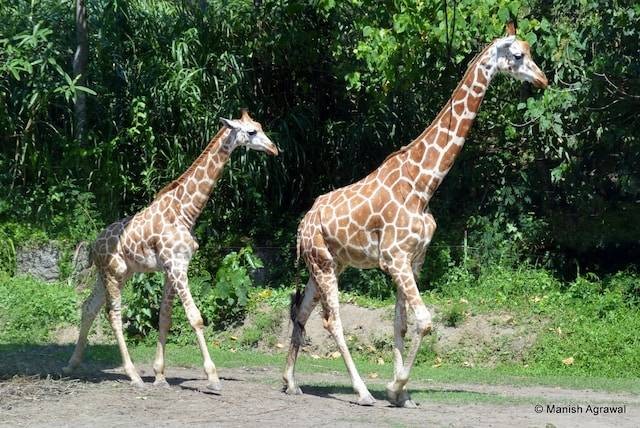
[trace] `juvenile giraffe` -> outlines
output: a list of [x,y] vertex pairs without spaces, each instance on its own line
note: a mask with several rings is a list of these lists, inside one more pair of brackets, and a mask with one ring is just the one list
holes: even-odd
[[[516,39],[514,26],[508,25],[507,36],[495,40],[473,59],[451,98],[426,130],[411,143],[392,154],[372,173],[355,183],[318,197],[299,225],[297,239],[298,256],[303,258],[311,275],[302,295],[298,290],[292,301],[293,333],[283,380],[288,394],[301,394],[294,377],[296,359],[303,339],[305,323],[319,300],[322,304],[324,325],[334,338],[344,360],[360,405],[372,405],[375,401],[358,373],[346,344],[339,312],[338,291],[338,277],[347,266],[362,268],[379,268],[390,275],[397,287],[394,329],[394,380],[386,386],[388,398],[392,404],[402,407],[416,407],[405,387],[423,336],[432,330],[431,315],[423,303],[416,285],[416,276],[422,267],[427,247],[437,226],[428,209],[429,201],[449,170],[461,149],[490,82],[497,73],[502,72],[521,80],[532,82],[536,87],[545,88],[547,84],[546,76],[532,60],[529,45],[524,41]],[[407,329],[406,305],[415,313],[416,325],[410,349],[403,361],[404,339]]]
[[178,178],[160,190],[151,204],[133,216],[127,217],[108,226],[97,239],[91,250],[91,260],[98,270],[98,277],[92,293],[83,305],[79,337],[73,354],[63,371],[68,374],[80,364],[90,328],[99,310],[105,302],[110,323],[117,340],[125,371],[135,387],[144,385],[129,356],[122,330],[121,309],[121,289],[133,273],[161,271],[165,272],[165,283],[160,312],[157,351],[153,366],[155,373],[155,386],[167,386],[164,371],[164,355],[167,336],[171,323],[172,302],[176,292],[181,299],[188,319],[195,332],[204,361],[204,369],[208,378],[207,388],[218,391],[221,387],[214,363],[209,354],[203,332],[203,319],[193,300],[188,286],[187,273],[191,257],[199,247],[191,232],[196,221],[206,204],[214,186],[233,150],[240,146],[274,155],[278,154],[277,148],[264,133],[260,124],[251,119],[247,111],[243,110],[241,118],[237,120],[221,119],[223,126],[192,165]]

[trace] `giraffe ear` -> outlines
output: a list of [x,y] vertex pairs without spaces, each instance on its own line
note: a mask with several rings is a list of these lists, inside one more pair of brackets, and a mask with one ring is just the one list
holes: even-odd
[[506,32],[508,36],[515,36],[516,34],[516,25],[514,21],[508,21],[506,25]]
[[221,117],[220,120],[223,125],[231,129],[237,129],[240,127],[236,122],[236,121],[224,118]]

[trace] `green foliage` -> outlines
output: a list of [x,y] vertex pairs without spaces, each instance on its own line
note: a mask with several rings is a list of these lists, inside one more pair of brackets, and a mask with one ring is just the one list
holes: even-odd
[[232,252],[224,257],[216,273],[216,284],[205,301],[205,306],[209,308],[210,320],[215,325],[221,327],[227,326],[241,321],[243,315],[248,302],[248,294],[252,284],[249,272],[263,266],[261,261],[254,255],[251,247],[246,247],[237,252]]
[[[526,355],[525,362],[530,367],[527,371],[542,374],[592,375],[615,377],[638,376],[634,370],[640,357],[638,337],[632,333],[640,321],[637,289],[640,279],[636,273],[623,272],[601,279],[591,274],[579,277],[574,281],[567,283],[561,282],[544,269],[536,269],[525,264],[516,268],[493,266],[480,270],[479,274],[474,274],[461,267],[453,268],[449,275],[437,284],[437,301],[466,299],[475,311],[493,313],[506,310],[521,317],[534,317],[544,320],[545,329],[540,332],[532,350]],[[574,364],[566,364],[562,361],[572,356]],[[445,309],[443,320],[449,311]]]
[[376,269],[366,270],[349,269],[340,276],[340,288],[345,291],[350,292],[354,292],[358,294],[365,294],[376,299],[386,299],[395,295],[395,286],[389,277],[381,271]]
[[[22,218],[56,235],[81,235],[147,204],[159,187],[183,172],[217,130],[219,116],[236,116],[239,107],[248,106],[283,151],[276,160],[243,151],[235,153],[197,229],[201,243],[223,256],[215,241],[237,246],[244,237],[291,247],[297,217],[319,194],[354,181],[374,169],[388,153],[413,139],[433,118],[463,74],[470,59],[488,42],[504,33],[505,21],[516,16],[520,37],[530,42],[535,60],[547,72],[552,85],[544,92],[533,92],[529,86],[500,78],[492,85],[463,153],[432,203],[444,245],[460,245],[463,231],[468,229],[470,246],[481,246],[482,261],[516,263],[524,257],[574,275],[575,260],[603,271],[622,269],[635,262],[630,256],[640,240],[636,203],[640,194],[638,124],[638,53],[640,8],[622,2],[603,7],[594,0],[533,1],[426,1],[342,2],[264,1],[258,6],[247,0],[175,3],[166,1],[97,1],[89,12],[90,60],[85,89],[71,79],[70,54],[74,49],[74,24],[66,3],[59,0],[34,0],[0,5],[0,168],[7,172],[0,179],[7,192],[0,197],[0,221]],[[72,99],[79,90],[87,93],[89,134],[83,143],[73,139]],[[367,289],[364,283],[374,283],[373,293],[382,295],[382,279],[351,275],[355,289]],[[614,255],[620,266],[600,266],[600,252]],[[290,270],[280,269],[283,284],[289,281]]]
[[10,278],[0,274],[0,343],[39,343],[48,340],[52,331],[58,326],[67,323],[74,323],[78,321],[76,301],[77,297],[74,289],[61,283],[48,284],[28,277],[20,277]]
[[123,300],[126,305],[122,311],[123,321],[127,327],[126,331],[129,337],[141,340],[158,329],[158,321],[164,286],[164,274],[160,272],[148,274],[135,274],[129,281],[124,293]]
[[239,342],[242,346],[252,347],[258,344],[261,339],[266,336],[273,336],[275,330],[279,325],[281,318],[281,311],[270,311],[268,312],[258,312],[252,319],[251,325],[244,330]]
[[[251,247],[246,247],[237,252],[231,252],[223,258],[218,268],[214,279],[205,271],[190,277],[189,282],[190,291],[206,325],[214,329],[223,329],[242,321],[248,304],[248,296],[252,287],[250,272],[262,266],[262,262],[254,255]],[[124,304],[123,317],[129,337],[139,340],[153,340],[158,327],[159,315],[164,285],[164,273],[154,273],[145,275],[137,274],[131,279],[123,297]],[[170,341],[180,343],[192,343],[194,335],[179,298],[174,301]]]
[[14,242],[9,235],[8,235],[2,230],[0,230],[0,276],[4,275],[11,276],[15,274],[16,262],[16,252]]
[[466,308],[464,304],[459,302],[454,302],[444,309],[442,316],[442,319],[445,326],[450,327],[458,327],[465,320],[466,316]]
[[[602,281],[595,277],[587,278],[579,278],[570,285],[566,293],[553,296],[544,304],[557,315],[549,329],[541,337],[530,356],[530,360],[535,363],[539,372],[559,372],[575,374],[598,373],[603,376],[616,377],[625,377],[632,373],[640,360],[640,342],[635,332],[640,325],[638,314],[638,302],[627,298],[628,286],[633,283],[636,288],[640,278],[633,275],[618,274]],[[573,363],[569,365],[562,362],[568,358],[573,358]]]

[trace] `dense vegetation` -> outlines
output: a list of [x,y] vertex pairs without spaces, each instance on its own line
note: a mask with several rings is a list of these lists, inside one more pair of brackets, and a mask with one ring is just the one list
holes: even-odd
[[[551,87],[543,93],[511,80],[498,79],[490,89],[465,150],[433,202],[441,243],[460,245],[465,228],[472,234],[469,245],[493,248],[516,244],[525,255],[575,273],[576,264],[609,271],[631,263],[639,242],[640,152],[637,111],[640,106],[640,5],[589,0],[541,1],[480,1],[444,2],[399,0],[379,2],[347,1],[132,1],[104,0],[88,1],[89,57],[85,87],[70,79],[72,53],[75,48],[74,2],[69,0],[3,2],[0,6],[0,159],[1,179],[0,215],[4,221],[26,219],[52,232],[80,235],[146,205],[159,188],[186,168],[218,128],[219,116],[237,116],[240,107],[248,106],[284,152],[277,160],[244,153],[236,154],[198,227],[199,238],[232,244],[245,235],[260,244],[288,245],[297,218],[319,194],[365,175],[389,153],[418,135],[449,96],[472,56],[487,42],[502,34],[510,14],[518,18],[520,36],[531,42],[534,56],[550,78]],[[73,138],[73,100],[79,93],[88,93],[87,138]]]
[[[87,0],[89,63],[85,75],[73,79],[72,56],[77,44],[73,0],[0,2],[0,187],[0,273],[5,287],[14,273],[15,248],[28,242],[56,239],[68,246],[96,235],[105,224],[146,206],[156,191],[190,165],[219,126],[219,116],[237,116],[240,107],[248,107],[283,151],[277,159],[245,152],[235,153],[195,230],[201,246],[192,268],[194,294],[209,311],[209,321],[224,327],[228,322],[214,308],[246,305],[247,269],[257,263],[248,248],[225,259],[230,247],[279,246],[282,262],[272,268],[272,286],[289,283],[294,274],[291,249],[297,220],[319,194],[354,181],[376,167],[386,155],[417,136],[447,100],[472,57],[489,41],[503,34],[505,21],[517,17],[520,36],[530,42],[535,60],[545,71],[552,85],[544,92],[501,77],[492,84],[465,148],[431,204],[440,229],[427,257],[421,287],[441,297],[497,295],[503,306],[541,293],[547,306],[565,314],[579,339],[572,342],[595,365],[602,338],[616,342],[600,351],[615,352],[621,359],[609,373],[618,373],[624,364],[638,363],[638,341],[627,336],[638,324],[638,279],[633,273],[640,253],[640,120],[640,3],[587,0],[546,1],[466,0],[449,2],[406,0],[297,1]],[[152,276],[140,279],[127,314],[137,336],[151,332],[155,309],[137,308],[136,301],[154,302],[161,279]],[[382,299],[394,291],[382,273],[349,271],[343,285]],[[8,294],[0,302],[0,308],[14,307],[38,285],[21,278],[15,302]],[[86,132],[78,136],[73,104],[86,97]],[[42,314],[59,320],[74,318],[60,305]],[[548,336],[540,346],[552,349],[570,345]],[[51,300],[69,303],[74,296],[61,292]],[[538,362],[555,352],[540,352]]]

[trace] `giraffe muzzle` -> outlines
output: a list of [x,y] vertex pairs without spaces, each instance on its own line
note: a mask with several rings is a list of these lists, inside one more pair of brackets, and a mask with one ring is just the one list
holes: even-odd
[[538,77],[533,81],[533,85],[537,88],[542,89],[546,89],[548,86],[548,81],[547,77],[543,74],[543,75]]

